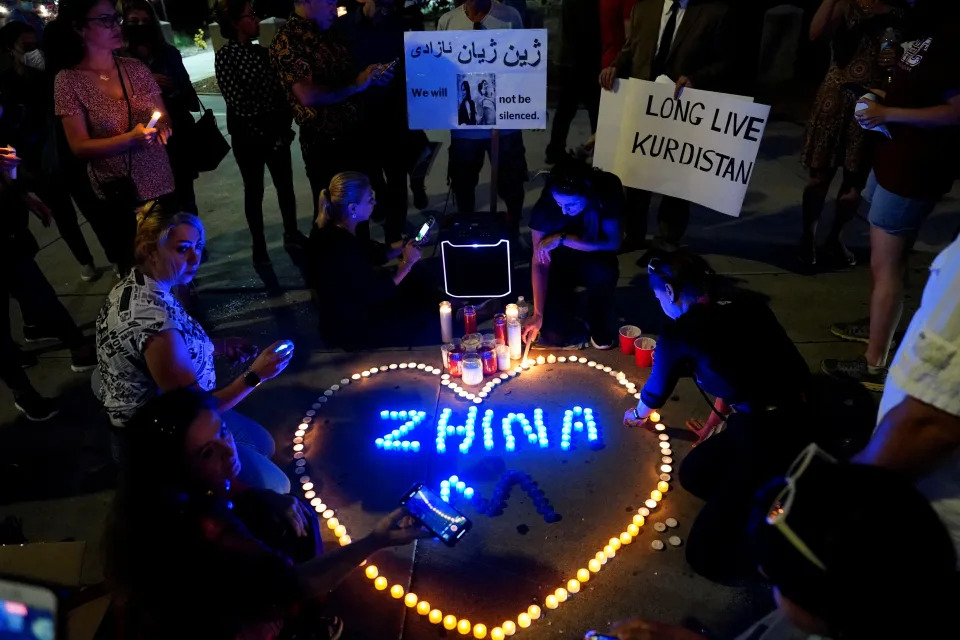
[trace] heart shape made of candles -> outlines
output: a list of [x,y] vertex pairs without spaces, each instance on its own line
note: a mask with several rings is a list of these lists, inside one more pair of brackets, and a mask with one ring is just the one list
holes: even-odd
[[[636,385],[622,372],[584,357],[541,355],[489,379],[479,392],[468,391],[440,369],[428,364],[412,362],[379,366],[354,373],[325,389],[299,423],[293,437],[293,454],[302,497],[312,506],[343,546],[352,542],[347,526],[337,518],[336,512],[318,496],[308,472],[304,439],[319,411],[325,407],[334,395],[350,385],[397,371],[418,372],[440,382],[452,395],[452,400],[467,402],[468,427],[450,427],[445,420],[451,410],[445,407],[438,418],[436,446],[438,454],[446,453],[446,439],[450,436],[464,436],[458,450],[465,454],[470,450],[474,436],[473,421],[485,400],[500,387],[527,371],[544,364],[573,364],[609,375],[637,398]],[[656,510],[670,486],[673,459],[669,436],[656,413],[651,419],[657,432],[662,457],[658,465],[659,481],[642,508],[635,512],[619,531],[613,531],[609,541],[573,575],[542,600],[546,609],[555,609],[579,592],[583,583],[589,580],[638,535],[651,511]],[[382,575],[376,566],[364,563],[364,573],[375,590],[385,592],[434,624],[464,635],[500,640],[532,625],[543,617],[544,611],[534,602],[512,619],[496,624],[473,623],[429,604]],[[411,411],[381,411],[381,419],[403,421],[402,426],[376,439],[376,447],[399,453],[418,453],[423,445],[408,435],[425,419],[425,412]],[[571,445],[576,417],[588,417],[589,408],[574,407],[565,413],[561,448],[566,452]],[[449,501],[451,489],[470,500],[474,491],[455,475],[438,487],[442,497]],[[523,415],[518,414],[530,443],[549,444],[542,424],[535,412],[536,434]],[[594,448],[603,447],[598,428],[587,424],[588,445]],[[509,446],[508,425],[518,420],[518,415],[511,413],[503,422],[503,429]],[[487,450],[488,417],[492,412],[484,413],[484,443]]]

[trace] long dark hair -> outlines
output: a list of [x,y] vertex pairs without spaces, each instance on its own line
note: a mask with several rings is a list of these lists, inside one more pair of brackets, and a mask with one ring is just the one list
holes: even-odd
[[598,186],[601,171],[592,167],[583,161],[567,157],[560,160],[549,173],[546,180],[546,189],[552,194],[558,194],[570,196],[584,196],[588,202],[582,213],[584,239],[591,242],[597,240],[600,230],[599,213],[603,206]]
[[44,52],[47,70],[54,75],[62,70],[76,67],[83,59],[85,55],[85,47],[82,36],[78,33],[86,24],[88,12],[101,0],[64,0],[60,3],[57,18],[49,23],[45,28],[41,46]]

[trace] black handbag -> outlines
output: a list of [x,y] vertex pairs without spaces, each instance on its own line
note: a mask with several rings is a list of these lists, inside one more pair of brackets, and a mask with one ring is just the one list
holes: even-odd
[[204,107],[201,102],[202,115],[197,122],[193,135],[195,162],[196,169],[201,172],[208,172],[216,169],[231,149],[230,145],[220,131],[213,111]]
[[[99,187],[101,199],[126,210],[133,210],[140,201],[138,191],[132,178],[131,165],[132,150],[127,151],[127,175],[101,180],[96,176],[96,172],[91,163],[91,172]],[[114,57],[114,62],[117,69],[125,101],[127,105],[128,119],[127,131],[132,130],[132,106],[125,85],[123,75],[116,57]]]

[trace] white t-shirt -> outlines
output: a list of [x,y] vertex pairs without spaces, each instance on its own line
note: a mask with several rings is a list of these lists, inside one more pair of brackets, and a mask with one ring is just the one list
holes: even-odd
[[[923,293],[921,305],[911,321],[904,339],[896,354],[888,375],[878,414],[880,420],[909,395],[954,416],[960,416],[960,238],[939,254],[930,267],[930,276]],[[917,483],[917,487],[929,500],[949,530],[960,558],[960,450],[956,450],[945,463]]]
[[140,407],[157,394],[158,389],[147,368],[143,352],[149,337],[166,330],[177,330],[183,338],[194,369],[199,387],[208,391],[215,388],[214,351],[212,342],[200,324],[190,316],[173,294],[162,289],[157,282],[134,269],[112,289],[96,320],[96,340],[99,372],[102,383],[102,400],[112,424],[118,427],[124,427]]
[[[522,18],[517,10],[494,0],[489,11],[480,23],[486,29],[523,29]],[[441,16],[438,22],[437,30],[473,30],[475,23],[468,18],[464,4]],[[451,136],[469,139],[483,139],[491,137],[491,131],[487,129],[472,129],[470,130],[451,130]],[[515,130],[501,130],[501,135],[515,134]]]

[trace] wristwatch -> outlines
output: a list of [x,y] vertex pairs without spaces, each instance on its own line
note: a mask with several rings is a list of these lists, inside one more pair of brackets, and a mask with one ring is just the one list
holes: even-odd
[[261,377],[252,370],[248,370],[243,376],[243,380],[246,385],[251,388],[257,388],[262,382]]

